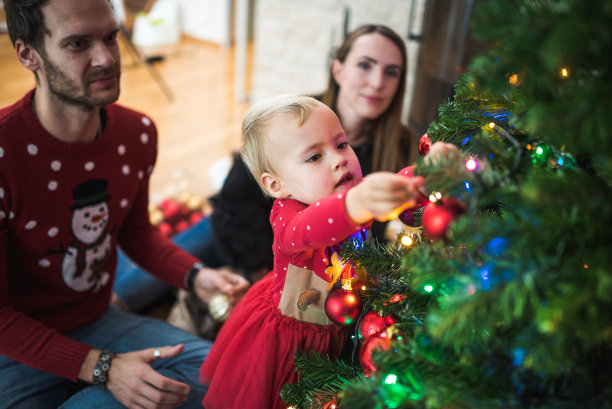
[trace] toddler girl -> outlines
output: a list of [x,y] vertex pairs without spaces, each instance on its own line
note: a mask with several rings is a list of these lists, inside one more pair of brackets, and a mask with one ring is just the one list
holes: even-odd
[[327,247],[336,245],[367,226],[374,219],[389,219],[416,202],[416,189],[423,183],[421,178],[411,177],[411,169],[407,168],[398,174],[378,172],[362,178],[360,166],[337,117],[330,108],[312,98],[303,96],[279,96],[253,105],[246,114],[243,123],[243,158],[252,174],[266,193],[276,199],[270,217],[274,233],[274,270],[252,287],[225,323],[201,369],[200,381],[210,387],[203,402],[205,409],[249,408],[254,409],[283,409],[287,407],[279,396],[282,385],[297,381],[293,361],[295,350],[314,351],[335,358],[341,352],[347,334],[344,328],[332,324],[325,315],[324,304],[330,285],[330,280],[325,271],[330,263]]

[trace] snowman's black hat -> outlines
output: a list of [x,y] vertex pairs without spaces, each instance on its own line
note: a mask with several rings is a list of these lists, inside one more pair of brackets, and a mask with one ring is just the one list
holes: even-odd
[[106,180],[98,179],[90,179],[76,186],[73,190],[74,203],[71,207],[71,211],[77,209],[107,201],[111,196],[107,193],[108,183]]

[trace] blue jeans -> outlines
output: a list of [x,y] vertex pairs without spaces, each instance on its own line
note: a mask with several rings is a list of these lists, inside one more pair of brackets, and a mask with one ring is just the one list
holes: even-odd
[[[115,307],[111,307],[99,319],[86,326],[65,334],[70,338],[83,342],[99,349],[108,349],[121,353],[168,345],[185,344],[185,350],[177,357],[160,360],[152,364],[154,369],[165,376],[187,384],[191,386],[189,397],[180,408],[202,408],[202,400],[207,389],[198,380],[201,365],[209,351],[212,343],[157,319],[124,312]],[[76,384],[66,379],[22,364],[0,355],[0,406],[4,408],[27,409],[61,408],[66,409],[111,409],[123,407],[108,390],[103,390],[85,383]]]
[[[171,291],[173,287],[148,273],[133,262],[119,249],[115,281],[113,290],[121,301],[123,301],[130,311],[139,312],[153,304]],[[179,234],[173,237],[172,241],[188,253],[199,259],[207,266],[214,268],[220,267],[221,263],[216,253],[215,240],[210,224],[210,217],[206,217]]]
[[[206,389],[198,380],[200,366],[207,355],[211,346],[211,342],[203,339],[156,319],[123,312],[115,307],[110,307],[102,317],[88,325],[64,335],[99,349],[108,349],[121,353],[159,346],[174,345],[181,343],[185,345],[184,351],[177,357],[159,360],[152,364],[153,368],[165,376],[190,385],[191,389],[188,399],[179,408],[202,408],[202,402]],[[27,366],[0,355],[0,407],[16,409],[43,409],[47,408],[80,409],[111,409],[123,407],[108,390],[103,390],[85,383],[77,384],[63,378]]]

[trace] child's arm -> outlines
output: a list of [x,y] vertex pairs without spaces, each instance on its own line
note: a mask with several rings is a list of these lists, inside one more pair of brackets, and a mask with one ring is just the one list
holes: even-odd
[[419,195],[417,190],[423,186],[423,177],[404,176],[387,172],[375,172],[365,177],[359,184],[348,191],[345,198],[345,204],[348,215],[356,224],[363,224],[373,219],[382,220],[389,220],[397,216],[405,209],[415,205]]
[[[395,218],[404,210],[417,204],[417,200],[423,202],[424,197],[418,193],[424,189],[424,181],[422,177],[412,177],[412,167],[408,167],[396,174],[385,172],[375,172],[365,177],[361,183],[348,191],[345,200],[346,209],[349,216],[355,223],[361,224],[374,219],[383,221]],[[437,142],[431,146],[426,158],[434,163],[440,163],[455,172],[464,171],[462,157],[457,147],[451,143]]]

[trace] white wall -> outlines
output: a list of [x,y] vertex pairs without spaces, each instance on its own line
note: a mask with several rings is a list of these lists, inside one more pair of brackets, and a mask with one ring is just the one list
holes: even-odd
[[[385,24],[396,31],[404,39],[408,49],[408,77],[404,113],[407,121],[419,43],[407,40],[409,27],[412,0],[256,0],[255,5],[254,32],[255,45],[253,83],[251,100],[255,101],[268,96],[289,92],[310,94],[321,93],[327,85],[330,50],[342,42],[345,17],[345,10],[349,10],[348,32],[365,23]],[[416,24],[421,25],[424,0],[414,0],[415,10],[414,15]]]
[[217,43],[223,46],[229,46],[231,39],[232,0],[178,0],[180,17],[183,33],[192,37],[208,41]]

